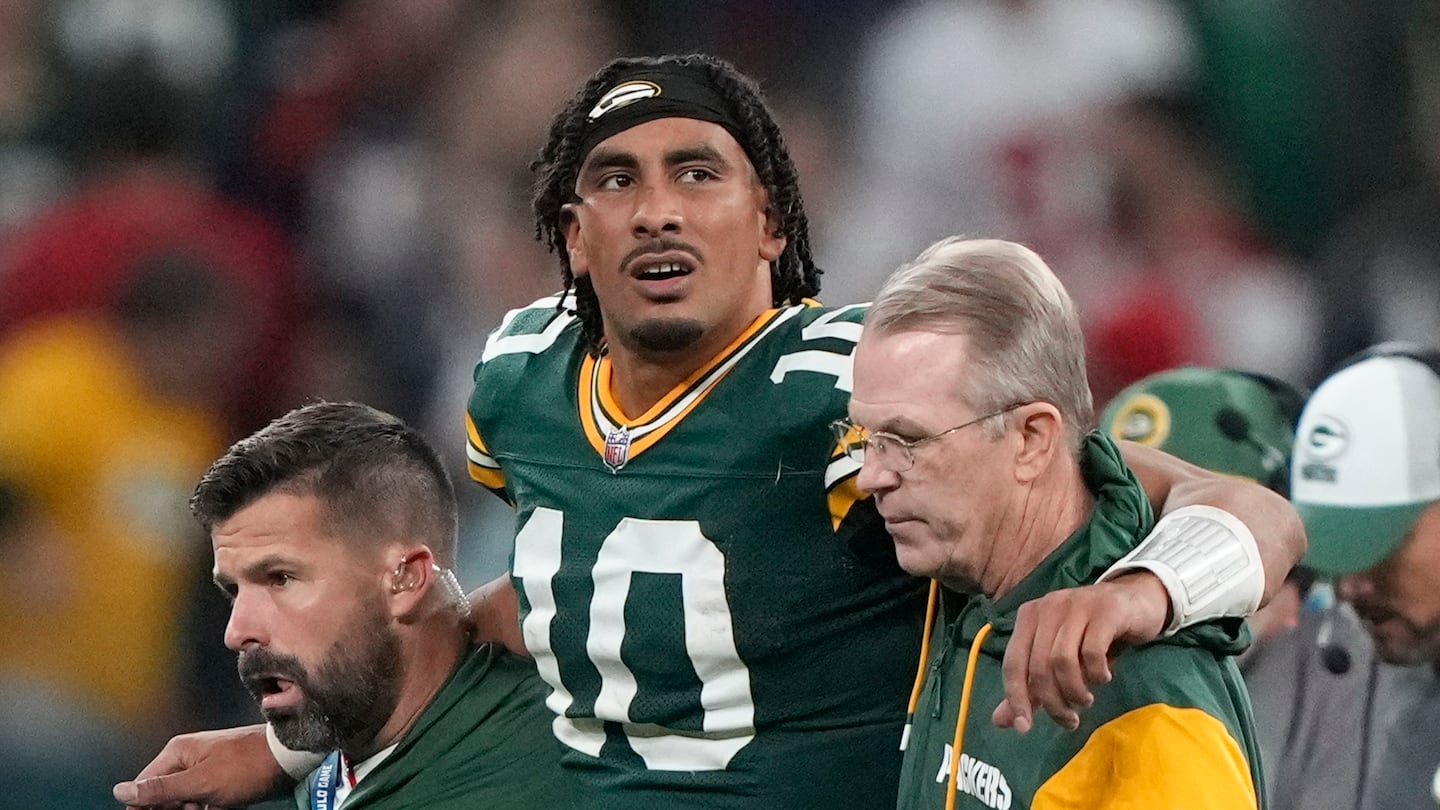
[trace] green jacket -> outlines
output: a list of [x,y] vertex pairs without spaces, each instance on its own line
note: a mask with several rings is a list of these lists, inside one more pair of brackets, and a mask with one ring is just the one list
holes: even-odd
[[[559,746],[549,729],[552,716],[543,703],[547,690],[531,662],[503,652],[493,645],[481,645],[462,658],[460,664],[388,758],[360,782],[343,803],[342,810],[386,809],[467,810],[474,808],[566,808],[574,798],[573,778],[559,766]],[[313,774],[296,787],[295,796],[299,810],[312,810]]]
[[945,807],[954,737],[971,646],[984,625],[990,626],[974,666],[972,691],[961,746],[955,808],[1151,808],[1259,808],[1261,778],[1248,697],[1230,655],[1243,649],[1246,639],[1240,621],[1209,622],[1152,644],[1122,652],[1112,663],[1112,682],[1094,689],[1095,704],[1082,712],[1080,728],[1069,732],[1038,711],[1027,735],[993,726],[990,715],[1003,698],[1002,661],[1019,606],[1048,592],[1090,583],[1145,536],[1154,522],[1147,498],[1110,440],[1095,432],[1085,439],[1081,468],[1096,502],[1090,519],[1000,600],[943,590],[913,727],[904,756],[899,806],[903,810]]

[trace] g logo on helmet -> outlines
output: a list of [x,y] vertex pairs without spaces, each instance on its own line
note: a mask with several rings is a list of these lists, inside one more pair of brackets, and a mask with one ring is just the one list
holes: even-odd
[[1333,417],[1321,415],[1311,427],[1304,440],[1304,447],[1307,455],[1313,458],[1324,460],[1334,459],[1343,453],[1349,445],[1349,431],[1343,423]]
[[1139,394],[1130,399],[1118,409],[1110,427],[1110,433],[1113,438],[1135,442],[1154,447],[1160,446],[1170,434],[1171,426],[1171,414],[1167,405],[1159,398],[1150,394]]

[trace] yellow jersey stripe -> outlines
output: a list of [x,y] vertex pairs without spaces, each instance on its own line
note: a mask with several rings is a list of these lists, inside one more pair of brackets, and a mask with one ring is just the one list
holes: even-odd
[[467,470],[471,479],[491,490],[498,492],[503,491],[506,487],[506,479],[500,470],[483,467],[472,462],[467,462]]
[[824,481],[827,492],[827,500],[834,530],[838,531],[841,523],[856,503],[869,497],[869,494],[858,487],[857,480],[861,465],[837,449],[826,469]]
[[772,329],[799,312],[799,307],[781,310],[771,309],[763,313],[730,344],[713,358],[682,381],[638,419],[627,419],[613,396],[612,366],[608,356],[583,358],[579,374],[579,414],[585,435],[594,450],[603,456],[606,436],[611,429],[626,426],[630,428],[632,439],[627,458],[632,459],[653,445],[683,420],[753,346]]
[[466,454],[467,458],[467,471],[471,479],[494,491],[503,491],[506,485],[505,477],[497,462],[489,453],[469,413],[466,413],[464,418],[467,436]]

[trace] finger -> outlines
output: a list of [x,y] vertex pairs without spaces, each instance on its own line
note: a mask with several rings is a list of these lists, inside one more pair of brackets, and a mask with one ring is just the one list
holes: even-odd
[[1113,677],[1110,667],[1110,651],[1114,647],[1119,631],[1119,626],[1109,614],[1095,619],[1086,629],[1080,653],[1085,678],[1088,684],[1108,684]]
[[1060,631],[1059,623],[1068,611],[1053,594],[1047,603],[1048,611],[1035,611],[1034,636],[1029,645],[1028,666],[1025,674],[1032,712],[1046,711],[1054,717],[1061,699],[1055,686],[1052,671],[1054,664],[1052,659],[1057,637]]
[[1084,668],[1081,659],[1081,651],[1089,618],[1084,612],[1071,612],[1069,619],[1060,626],[1049,652],[1049,670],[1043,674],[1050,679],[1042,694],[1054,696],[1054,704],[1068,711],[1072,707],[1087,707],[1093,704],[1094,699],[1085,680]]
[[170,805],[185,802],[205,801],[206,797],[193,782],[192,771],[187,770],[171,774],[162,774],[115,785],[114,794],[116,799],[130,805]]
[[1078,672],[1079,665],[1075,656],[1056,656],[1057,645],[1063,644],[1061,627],[1048,630],[1042,626],[1038,632],[1045,635],[1037,637],[1035,646],[1038,650],[1031,655],[1028,687],[1036,711],[1043,711],[1064,727],[1072,727],[1070,721],[1075,714],[1059,688],[1059,671],[1068,665]]
[[138,789],[134,781],[126,781],[115,784],[112,788],[112,795],[115,800],[126,805],[127,810],[144,810],[138,806]]
[[1027,733],[1031,726],[1032,705],[1028,681],[1035,630],[1036,611],[1032,603],[1025,603],[1017,613],[1016,626],[1006,649],[1002,664],[1002,674],[1005,696],[1002,706],[1007,706],[1010,717],[1010,726],[1021,733]]
[[992,723],[996,726],[1002,728],[1011,728],[1015,726],[1016,715],[1007,698],[1002,700],[992,714]]

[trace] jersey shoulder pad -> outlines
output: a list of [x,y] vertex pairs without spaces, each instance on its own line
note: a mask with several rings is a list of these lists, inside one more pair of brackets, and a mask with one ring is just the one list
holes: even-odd
[[[581,348],[580,324],[569,306],[557,309],[562,300],[558,295],[541,299],[533,304],[507,313],[501,324],[488,338],[483,355],[473,374],[474,385],[468,404],[468,413],[475,427],[487,440],[492,439],[493,420],[528,406],[525,401],[539,395],[532,393],[537,382],[563,375]],[[543,407],[543,403],[529,402],[530,406]]]
[[849,354],[862,335],[862,321],[869,304],[855,304],[833,308],[809,304],[798,307],[800,313],[790,321],[790,340],[797,340],[812,348]]
[[558,293],[538,300],[525,307],[511,310],[504,316],[500,324],[488,337],[481,360],[482,365],[498,357],[514,354],[537,354],[555,345],[567,330],[579,330],[578,320],[574,314],[575,304],[573,295],[562,295]]
[[861,323],[870,305],[870,301],[839,306],[828,306],[812,302],[806,302],[811,304],[806,308],[805,320],[812,321],[823,317],[832,322]]

